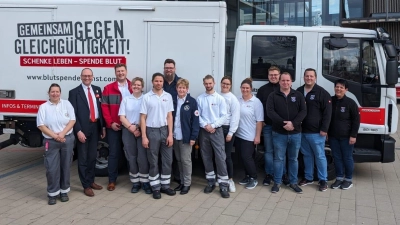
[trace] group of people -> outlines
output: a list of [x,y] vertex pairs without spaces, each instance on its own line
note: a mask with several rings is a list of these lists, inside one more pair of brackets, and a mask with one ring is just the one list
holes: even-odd
[[[359,124],[359,117],[356,103],[345,95],[347,88],[346,80],[335,81],[335,95],[331,98],[325,90],[316,84],[316,71],[308,68],[304,74],[305,84],[296,91],[291,88],[291,76],[287,73],[281,73],[278,67],[270,67],[268,77],[269,83],[260,88],[256,97],[252,93],[252,81],[249,77],[241,82],[241,96],[237,97],[231,93],[232,77],[223,77],[221,81],[221,94],[214,91],[215,81],[211,75],[207,75],[202,79],[206,91],[195,99],[189,94],[189,81],[176,75],[175,61],[167,58],[164,63],[164,73],[154,73],[151,80],[153,88],[147,93],[143,94],[144,80],[140,77],[135,77],[131,81],[127,79],[127,67],[124,63],[115,65],[116,81],[105,86],[103,91],[93,84],[93,71],[89,68],[83,69],[81,73],[82,84],[69,91],[68,101],[60,98],[62,88],[57,84],[52,84],[48,90],[49,100],[40,106],[37,118],[37,126],[43,132],[45,151],[44,156],[47,180],[48,204],[55,204],[59,195],[62,202],[69,201],[68,194],[70,190],[70,167],[72,160],[75,137],[78,157],[78,171],[84,194],[90,197],[95,195],[93,190],[100,190],[104,187],[94,182],[98,140],[107,137],[109,150],[108,163],[108,191],[115,191],[118,174],[118,162],[123,152],[129,164],[129,176],[132,183],[131,193],[137,193],[142,189],[147,194],[152,194],[154,199],[160,199],[162,193],[172,196],[178,191],[183,195],[190,191],[192,171],[192,149],[198,139],[207,182],[204,193],[210,193],[219,185],[221,198],[230,198],[229,192],[234,192],[232,150],[235,143],[235,152],[239,153],[244,166],[245,178],[238,183],[251,190],[257,186],[257,172],[254,156],[263,132],[265,149],[265,168],[266,176],[262,184],[269,185],[274,181],[271,192],[278,192],[282,182],[298,193],[302,192],[297,183],[298,164],[297,159],[299,149],[304,156],[305,166],[305,178],[298,184],[301,186],[313,183],[314,160],[318,169],[319,187],[322,192],[327,188],[326,162],[324,148],[325,140],[328,136],[336,166],[337,179],[331,188],[351,188],[351,176],[353,168],[352,151],[355,142]],[[170,188],[171,175],[180,184],[174,189]]]
[[[324,88],[316,84],[317,76],[315,69],[309,68],[304,71],[304,84],[295,90],[291,88],[292,84],[292,78],[290,74],[285,72],[281,73],[279,68],[272,66],[268,71],[268,78],[269,82],[258,90],[257,96],[264,104],[264,122],[263,131],[265,150],[265,171],[266,175],[263,181],[263,185],[268,186],[275,182],[270,191],[274,193],[279,191],[282,183],[298,193],[302,193],[300,186],[312,184],[314,180],[314,165],[316,165],[320,191],[326,191],[328,187],[327,180],[327,162],[325,154],[325,141],[329,143],[334,161],[336,173],[336,180],[330,187],[334,189],[340,188],[345,190],[352,187],[352,176],[354,164],[352,153],[360,124],[360,118],[357,103],[345,95],[348,90],[347,80],[339,79],[334,82],[335,95],[331,97]],[[298,183],[298,152],[303,154],[304,166],[304,178]]]

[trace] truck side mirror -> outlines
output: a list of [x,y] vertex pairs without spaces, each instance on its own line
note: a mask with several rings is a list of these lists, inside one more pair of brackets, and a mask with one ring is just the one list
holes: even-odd
[[386,65],[386,84],[389,85],[394,85],[398,83],[398,75],[399,77],[398,70],[398,62],[394,59],[388,59]]

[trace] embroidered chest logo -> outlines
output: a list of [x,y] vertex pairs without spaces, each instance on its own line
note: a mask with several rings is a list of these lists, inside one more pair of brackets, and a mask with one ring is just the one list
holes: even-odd
[[211,103],[211,106],[217,106],[219,104],[213,103]]
[[194,113],[195,116],[199,116],[199,111],[197,109]]
[[184,105],[184,110],[187,111],[189,111],[190,107],[191,106],[186,105],[185,107]]
[[291,101],[294,102],[296,102],[296,97],[291,97]]
[[341,107],[340,111],[343,112],[347,111],[345,110],[346,108],[345,107]]
[[314,100],[315,99],[315,95],[310,95],[310,100]]
[[167,102],[169,100],[165,99],[162,99],[163,102]]

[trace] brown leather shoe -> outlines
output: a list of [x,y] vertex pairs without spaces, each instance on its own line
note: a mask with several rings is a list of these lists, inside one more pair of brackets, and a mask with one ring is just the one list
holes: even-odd
[[94,192],[93,192],[92,188],[86,188],[84,189],[84,193],[86,196],[93,197],[94,196]]
[[92,183],[91,186],[91,188],[95,190],[99,190],[103,189],[103,187],[95,183]]
[[107,187],[107,190],[110,191],[114,191],[115,190],[115,186],[116,186],[115,182],[110,182]]

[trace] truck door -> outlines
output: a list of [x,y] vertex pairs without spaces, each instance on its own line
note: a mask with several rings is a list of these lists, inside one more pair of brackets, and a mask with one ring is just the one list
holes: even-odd
[[250,75],[253,80],[253,93],[256,94],[259,88],[268,82],[268,69],[272,66],[276,66],[283,72],[288,72],[292,76],[293,84],[293,88],[297,88],[300,83],[302,58],[301,60],[302,44],[302,32],[247,32],[247,36],[246,49],[250,50],[245,52],[246,56],[245,71],[240,73],[236,73],[234,79],[235,89],[237,89],[236,94],[240,94],[240,82]]
[[[320,34],[319,45],[322,46],[321,51],[322,60],[318,60],[322,71],[322,76],[329,82],[324,84],[328,91],[333,94],[334,82],[339,79],[344,79],[348,81],[349,87],[346,95],[356,101],[359,107],[361,123],[359,133],[370,134],[385,134],[388,128],[386,118],[386,101],[383,93],[386,93],[386,88],[381,86],[384,84],[384,69],[378,62],[377,54],[381,54],[375,51],[374,42],[372,38],[364,37],[360,35],[356,37],[351,37],[351,35],[344,35],[348,43],[347,47],[338,49],[329,47],[330,34]],[[357,143],[361,144],[358,140]]]
[[[223,62],[217,62],[215,50],[215,23],[211,22],[148,22],[147,27],[147,72],[147,92],[152,88],[151,79],[152,74],[156,72],[163,72],[164,61],[168,58],[174,59],[176,63],[176,74],[180,77],[190,80],[189,91],[193,97],[196,97],[205,90],[202,84],[202,79],[205,75],[209,74],[213,75],[218,71],[218,67],[224,67]],[[219,84],[214,87],[219,87]]]

